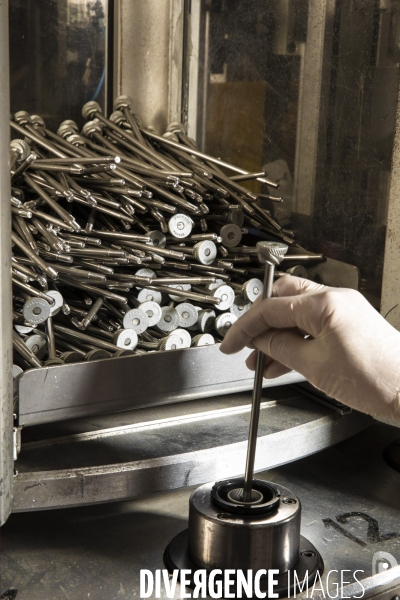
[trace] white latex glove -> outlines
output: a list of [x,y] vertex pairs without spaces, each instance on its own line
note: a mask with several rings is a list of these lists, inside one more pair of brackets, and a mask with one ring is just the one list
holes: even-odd
[[[308,381],[328,395],[351,407],[369,414],[400,424],[400,335],[368,302],[359,292],[348,289],[326,287],[301,278],[288,275],[279,279],[274,285],[273,298],[257,303],[232,326],[221,345],[220,350],[228,355],[237,352],[245,346],[258,349],[266,354],[264,377],[270,379],[280,376],[294,369],[305,377]],[[255,370],[255,351],[245,361],[249,369]]]

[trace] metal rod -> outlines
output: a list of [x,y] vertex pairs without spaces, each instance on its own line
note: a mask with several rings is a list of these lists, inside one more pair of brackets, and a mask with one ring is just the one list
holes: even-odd
[[77,158],[73,157],[63,158],[56,158],[40,159],[36,161],[37,164],[42,166],[45,171],[48,165],[58,164],[75,165],[98,165],[112,163],[121,161],[120,156],[114,155],[116,156],[92,157],[87,157]]
[[83,333],[77,330],[72,330],[63,326],[56,324],[54,327],[55,331],[74,340],[80,340],[104,349],[116,352],[119,348],[114,344],[110,343],[89,335]]
[[[162,285],[157,285],[154,284],[150,285],[146,285],[146,289],[156,290],[172,295],[179,296],[190,299],[207,304],[210,304],[218,306],[220,303],[220,299],[207,295],[198,294],[193,292],[170,287]],[[154,280],[155,282],[158,280]]]
[[22,289],[30,295],[34,297],[36,297],[41,298],[47,301],[50,305],[54,305],[54,299],[50,296],[45,293],[38,290],[27,284],[12,277],[12,281],[14,285]]
[[82,329],[86,329],[90,324],[93,320],[102,306],[103,304],[103,298],[99,297],[96,301],[91,307],[87,313],[87,314],[82,320],[80,324]]
[[38,145],[44,148],[56,156],[60,158],[66,158],[66,155],[58,150],[51,144],[46,141],[46,139],[39,135],[34,134],[33,132],[25,128],[20,126],[12,121],[10,123],[11,127],[15,130],[20,134],[27,137],[33,141]]
[[46,328],[47,345],[48,355],[49,358],[56,358],[56,347],[54,331],[53,321],[51,316],[47,319],[45,328]]
[[268,174],[264,171],[260,171],[262,172],[253,173],[249,173],[245,175],[240,175],[232,176],[229,178],[233,181],[239,182],[242,181],[246,181],[259,178],[260,177],[264,177]]
[[[39,267],[45,272],[53,279],[57,279],[58,273],[55,269],[51,267],[44,261],[24,242],[13,232],[11,234],[12,242],[18,246],[23,253],[27,256]],[[8,275],[9,278],[9,272]]]
[[[12,330],[12,344],[15,350],[30,364],[34,367],[38,368],[42,367],[42,364],[32,351],[28,347],[16,332]],[[10,432],[12,432],[12,418],[11,423]],[[11,439],[10,441],[10,447],[12,447]],[[8,450],[5,446],[3,450]],[[12,367],[10,371],[12,374]]]
[[286,255],[283,259],[283,261],[290,261],[294,262],[301,261],[314,261],[312,260],[322,261],[326,260],[325,256],[322,254],[316,254],[314,255]]
[[[146,136],[166,145],[173,147],[189,154],[196,156],[219,166],[244,175],[248,175],[248,171],[242,169],[224,161],[183,145],[172,141],[143,129],[142,132]],[[278,184],[262,177],[256,179],[274,188],[279,188]]]
[[[255,458],[261,402],[263,378],[265,359],[265,355],[259,350],[257,350],[256,366],[252,399],[252,405],[247,453],[244,488],[243,493],[243,502],[251,502]],[[265,268],[263,299],[271,298],[274,279],[275,266],[266,263]]]

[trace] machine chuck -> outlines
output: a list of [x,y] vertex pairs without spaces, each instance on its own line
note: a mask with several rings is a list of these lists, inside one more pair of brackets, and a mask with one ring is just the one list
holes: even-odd
[[221,569],[220,579],[224,580],[224,570],[231,569],[245,573],[251,568],[254,575],[263,568],[267,571],[260,581],[260,588],[263,592],[268,590],[268,571],[274,568],[275,592],[284,597],[291,594],[307,580],[304,589],[313,582],[318,572],[322,573],[323,565],[321,557],[315,547],[306,539],[300,535],[301,515],[301,504],[298,497],[282,485],[254,479],[251,502],[242,502],[244,478],[205,484],[194,491],[189,502],[189,527],[174,538],[165,551],[164,562],[169,571],[186,569],[191,571],[192,583],[195,572],[200,569],[205,570],[208,574],[215,569]]

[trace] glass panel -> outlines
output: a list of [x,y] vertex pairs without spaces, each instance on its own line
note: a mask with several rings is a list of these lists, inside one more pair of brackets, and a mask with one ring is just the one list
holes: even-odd
[[[281,204],[262,199],[283,227],[294,231],[297,242],[310,250],[356,265],[360,269],[362,290],[375,305],[379,306],[383,261],[388,196],[398,83],[399,41],[399,2],[387,0],[354,0],[350,2],[338,0],[208,0],[202,2],[201,43],[199,80],[206,89],[199,89],[198,141],[206,151],[252,171],[266,170],[270,178],[281,183],[279,194],[285,201]],[[277,195],[276,191],[255,181],[246,185],[254,191]]]
[[11,107],[12,112],[25,110],[32,114],[40,114],[44,119],[49,129],[55,129],[63,119],[73,119],[82,125],[81,109],[84,103],[90,100],[97,100],[104,108],[106,83],[107,12],[108,0],[39,0],[9,0],[10,28]]

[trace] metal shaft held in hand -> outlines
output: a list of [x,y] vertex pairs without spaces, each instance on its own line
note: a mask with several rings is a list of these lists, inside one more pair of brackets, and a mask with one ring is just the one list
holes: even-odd
[[[252,502],[252,488],[254,473],[254,469],[261,401],[264,366],[265,362],[265,354],[257,349],[255,374],[252,398],[252,407],[251,412],[249,434],[243,495],[243,502]],[[272,292],[274,277],[275,266],[281,263],[288,249],[287,245],[275,242],[260,242],[256,245],[259,252],[260,261],[265,262],[264,287],[262,300],[264,300],[272,297]]]

